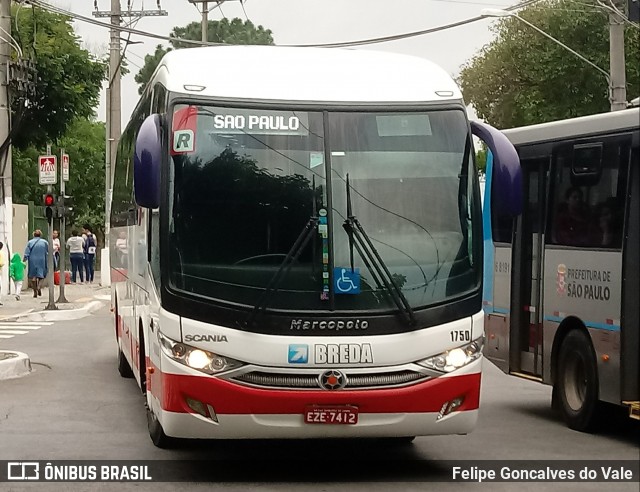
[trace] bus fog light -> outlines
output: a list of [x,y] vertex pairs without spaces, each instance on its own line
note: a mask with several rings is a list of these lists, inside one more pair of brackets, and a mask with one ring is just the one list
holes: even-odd
[[479,338],[470,343],[463,346],[454,348],[450,350],[417,362],[421,366],[444,373],[451,372],[464,366],[476,360],[481,357],[484,339],[484,336]]
[[185,400],[188,406],[195,412],[203,416],[204,417],[208,417],[207,410],[204,404],[200,401],[189,398],[185,398]]
[[436,420],[440,420],[444,417],[450,414],[456,410],[461,406],[464,401],[464,396],[462,396],[446,402],[442,405],[437,417]]

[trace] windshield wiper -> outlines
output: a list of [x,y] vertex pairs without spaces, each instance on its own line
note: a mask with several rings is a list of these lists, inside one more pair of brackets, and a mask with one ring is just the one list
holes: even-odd
[[[314,196],[311,216],[282,262],[276,272],[270,280],[247,321],[247,326],[251,326],[259,314],[265,311],[269,300],[277,291],[282,281],[289,272],[291,268],[314,235],[318,230],[320,220],[316,208],[316,202]],[[313,181],[313,189],[315,189],[315,178]]]
[[413,310],[408,301],[395,281],[389,270],[364,229],[355,215],[353,214],[349,180],[349,175],[347,172],[346,179],[347,217],[343,225],[349,239],[351,270],[354,271],[354,262],[353,247],[355,246],[363,261],[379,288],[384,288],[397,306],[399,311],[410,326],[416,323]]

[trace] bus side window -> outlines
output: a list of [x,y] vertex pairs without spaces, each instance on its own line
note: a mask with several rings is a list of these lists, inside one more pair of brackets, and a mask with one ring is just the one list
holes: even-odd
[[[601,142],[574,145],[573,148],[565,146],[556,156],[555,176],[551,210],[551,243],[560,245],[591,248],[620,248],[622,236],[622,213],[626,187],[626,170],[629,157],[629,147],[625,138],[614,137]],[[590,152],[575,151],[589,148]],[[598,153],[592,150],[600,149]]]

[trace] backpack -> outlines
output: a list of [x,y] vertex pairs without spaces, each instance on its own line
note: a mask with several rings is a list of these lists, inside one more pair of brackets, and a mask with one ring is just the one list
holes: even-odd
[[88,254],[95,255],[96,251],[96,244],[95,239],[93,235],[89,235],[91,236],[87,236],[87,238],[85,242],[85,248],[86,248],[85,252]]

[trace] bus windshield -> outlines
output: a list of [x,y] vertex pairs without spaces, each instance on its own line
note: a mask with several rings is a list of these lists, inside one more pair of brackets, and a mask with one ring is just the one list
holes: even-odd
[[[479,287],[481,262],[478,188],[470,150],[471,142],[466,118],[463,110],[403,111],[353,111],[333,112],[236,108],[178,104],[173,109],[170,146],[171,160],[169,175],[169,277],[171,290],[244,308],[259,306],[268,310],[297,311],[390,312],[400,307],[375,265],[380,262],[413,311],[471,293]],[[345,225],[349,213],[358,223],[371,252],[364,251]]]

